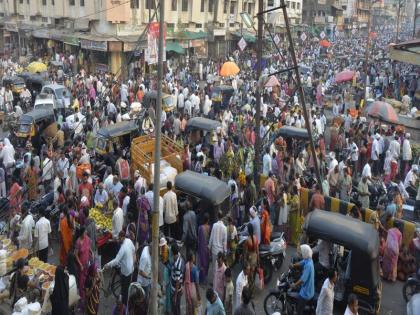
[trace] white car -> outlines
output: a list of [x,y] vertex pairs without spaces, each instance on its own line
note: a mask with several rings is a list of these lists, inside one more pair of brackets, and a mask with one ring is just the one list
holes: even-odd
[[36,98],[34,105],[34,109],[38,109],[43,108],[55,110],[57,109],[57,103],[54,95],[53,94],[49,94],[41,93]]

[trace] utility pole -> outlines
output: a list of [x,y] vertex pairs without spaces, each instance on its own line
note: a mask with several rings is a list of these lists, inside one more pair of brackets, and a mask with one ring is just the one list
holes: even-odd
[[161,123],[162,101],[163,62],[163,48],[165,32],[164,11],[165,0],[159,0],[159,30],[158,53],[158,63],[157,67],[158,73],[157,99],[156,104],[155,140],[154,171],[154,177],[152,225],[152,280],[150,304],[151,315],[158,315],[158,275],[159,253],[158,247],[159,241],[159,214],[160,172],[161,144]]
[[302,104],[302,108],[305,121],[305,125],[307,130],[309,139],[311,152],[314,162],[315,173],[316,173],[318,183],[322,188],[322,182],[314,145],[312,134],[312,129],[307,110],[306,105],[303,87],[301,81],[297,60],[294,47],[289,21],[287,13],[287,7],[285,3],[285,0],[281,0],[281,6],[283,13],[289,44],[289,51],[291,55],[296,80],[297,88],[299,93],[300,103]]
[[419,4],[420,2],[419,0],[415,0],[415,7],[413,23],[413,38],[417,37],[416,36],[416,21],[419,14],[418,9]]
[[364,106],[366,106],[367,102],[367,86],[369,74],[368,73],[369,69],[368,62],[369,64],[370,47],[371,41],[370,37],[371,29],[371,11],[372,7],[375,2],[373,2],[373,3],[369,5],[368,17],[367,36],[367,40],[365,54],[365,59],[364,70],[365,74],[364,91]]
[[[256,96],[256,112],[255,116],[256,136],[255,144],[254,151],[255,149],[254,172],[254,181],[258,191],[260,187],[260,176],[259,172],[261,159],[261,140],[260,136],[261,114],[261,88],[257,85]],[[263,14],[262,16],[263,8],[263,0],[258,0],[258,19],[257,42],[257,71],[256,75],[258,80],[260,79],[262,71],[262,54],[263,44],[262,40],[263,34]]]

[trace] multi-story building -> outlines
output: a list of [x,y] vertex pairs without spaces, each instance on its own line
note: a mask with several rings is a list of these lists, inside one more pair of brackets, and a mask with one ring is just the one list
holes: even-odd
[[[156,21],[158,0],[21,0],[0,0],[0,49],[11,52],[20,50],[20,54],[33,53],[37,54],[41,51],[49,51],[71,52],[79,54],[81,60],[91,67],[106,68],[115,73],[120,72],[121,66],[131,61],[144,60],[144,52],[147,47],[147,39],[146,32],[149,21]],[[252,16],[256,15],[258,0],[166,0],[165,5],[165,20],[167,28],[166,42],[168,54],[185,53],[200,57],[220,56],[231,50],[236,48],[239,30],[246,30],[240,16],[241,12],[246,11]],[[288,0],[289,14],[292,23],[300,23],[302,0]],[[264,0],[264,8],[274,5],[280,0]]]
[[343,10],[338,0],[306,0],[303,2],[302,21],[307,25],[320,28],[324,28],[327,32],[327,34],[334,33],[339,30],[342,30],[343,26]]
[[[285,0],[288,16],[290,23],[294,25],[302,23],[302,0]],[[283,27],[285,26],[283,14],[283,11],[280,9],[267,14],[267,19],[268,23],[274,26],[278,26]],[[281,0],[267,0],[267,9],[278,8],[281,4]]]

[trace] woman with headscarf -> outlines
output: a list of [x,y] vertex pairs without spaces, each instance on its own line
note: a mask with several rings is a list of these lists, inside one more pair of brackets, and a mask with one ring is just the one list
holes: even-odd
[[69,276],[65,272],[63,266],[58,266],[55,273],[55,279],[54,288],[50,298],[52,306],[52,315],[70,315],[69,302]]
[[15,150],[13,146],[10,142],[8,138],[5,138],[4,141],[4,145],[1,151],[0,152],[0,159],[4,160],[3,161],[3,164],[6,170],[11,167],[15,164]]
[[395,282],[397,277],[397,268],[398,264],[399,250],[401,243],[402,239],[402,235],[398,228],[392,228],[388,230],[386,242],[383,259],[382,264],[383,277],[388,280]]
[[100,278],[97,272],[97,267],[94,262],[89,268],[87,272],[87,277],[85,282],[86,298],[85,311],[87,315],[94,315],[98,314],[99,303],[100,293],[99,291],[100,287]]

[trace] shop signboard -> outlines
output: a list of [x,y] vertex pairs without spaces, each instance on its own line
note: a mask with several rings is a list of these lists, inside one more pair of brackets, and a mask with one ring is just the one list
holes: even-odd
[[[146,59],[145,59],[148,64],[157,64],[158,60],[158,44],[160,32],[159,27],[159,22],[153,22],[149,24],[148,34],[147,37],[148,43],[146,51]],[[164,24],[163,41],[163,59],[165,62],[166,58],[166,23]]]
[[16,23],[10,23],[6,22],[4,25],[5,29],[10,32],[18,32],[18,28]]
[[81,48],[89,50],[106,51],[108,50],[108,46],[106,41],[95,41],[83,39],[80,40]]
[[63,42],[66,44],[74,46],[79,46],[79,39],[75,37],[68,36],[64,36],[63,38]]
[[194,53],[197,58],[207,58],[208,56],[208,51],[207,42],[204,40],[191,40],[191,47],[194,47]]
[[108,51],[113,52],[120,52],[124,49],[122,49],[123,43],[121,42],[111,41],[109,42],[108,43]]
[[108,72],[109,69],[107,64],[105,64],[97,63],[96,66],[96,72]]

